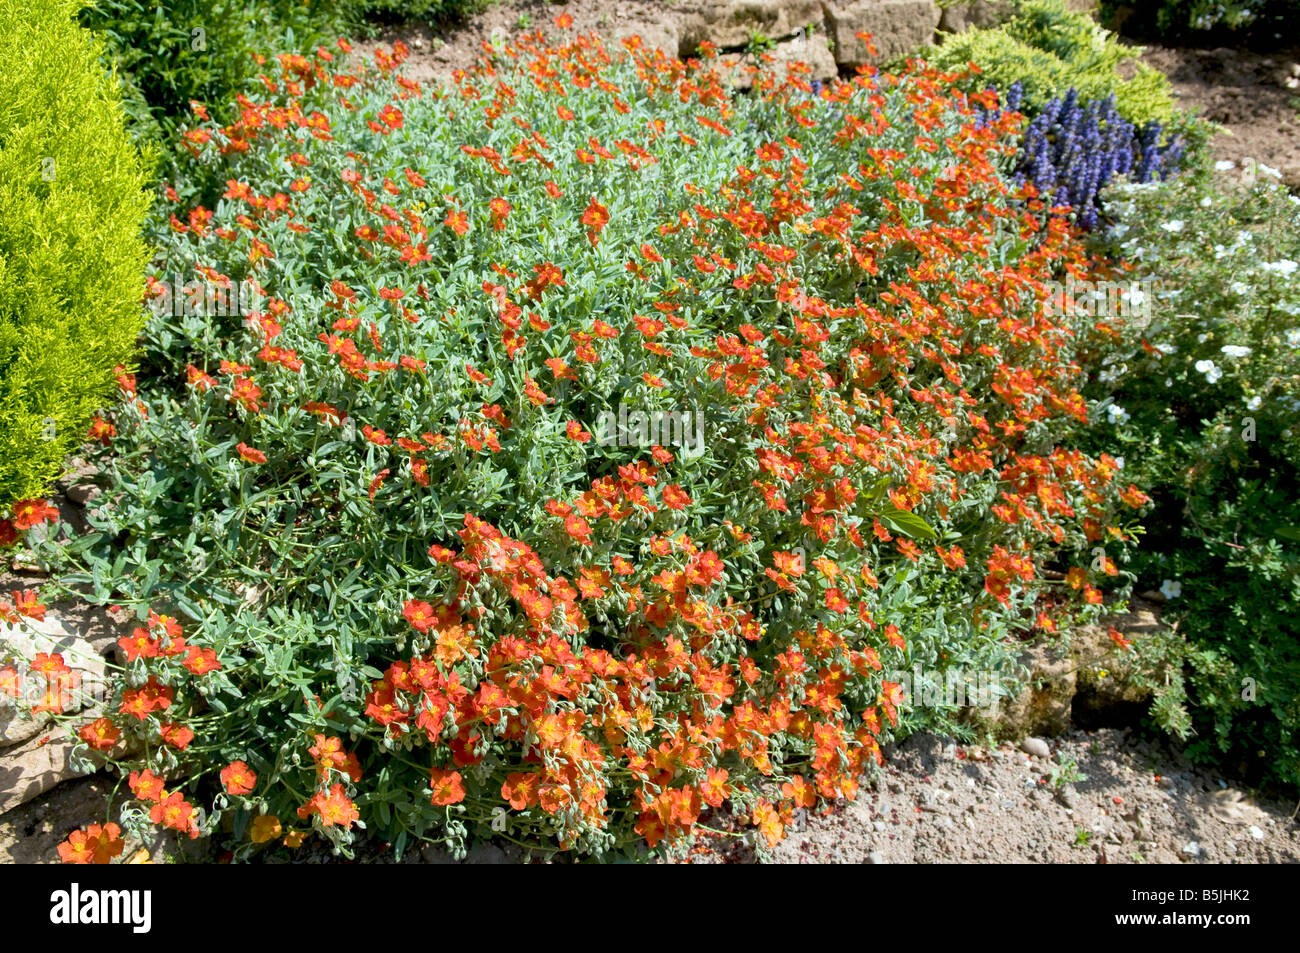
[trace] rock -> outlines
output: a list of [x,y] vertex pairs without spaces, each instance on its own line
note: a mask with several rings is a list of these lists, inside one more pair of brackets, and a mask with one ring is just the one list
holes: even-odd
[[6,749],[0,763],[0,815],[7,812],[51,789],[61,782],[78,776],[82,773],[72,767],[69,756],[75,745],[71,740],[60,736],[51,738],[43,745],[42,738],[32,738],[16,746]]
[[1009,18],[1013,12],[1012,4],[1007,0],[969,0],[969,2],[958,2],[942,9],[939,29],[948,32],[962,32],[970,29],[994,27]]
[[877,865],[886,863],[882,854],[878,851],[871,851],[867,856],[864,863],[868,864]]
[[[808,35],[801,34],[763,53],[760,58],[763,70],[774,72],[779,81],[792,72],[808,81],[822,81],[838,76],[838,67],[827,45],[826,37],[818,31]],[[753,86],[754,57],[748,54],[728,53],[718,57],[718,70],[724,81],[743,91]]]
[[[854,0],[854,2],[826,2],[822,4],[837,63],[843,67],[853,67],[869,63],[876,64],[915,52],[932,43],[942,13],[933,0]],[[877,52],[873,58],[856,34],[860,32],[870,33]]]
[[1071,725],[1071,714],[1076,685],[1076,679],[1072,661],[1055,643],[1039,642],[1028,647],[1021,654],[1019,662],[1028,672],[1026,683],[1017,696],[998,699],[989,711],[987,717],[998,736],[1012,738],[1030,734],[1060,735],[1066,733]]
[[93,715],[107,694],[105,661],[94,644],[69,630],[60,614],[49,608],[43,620],[24,619],[20,626],[0,622],[0,663],[13,664],[23,673],[26,696],[21,710],[8,695],[0,695],[0,749],[28,740],[41,731],[51,721],[48,713],[32,718],[25,709],[42,701],[50,684],[45,677],[27,672],[27,666],[37,653],[60,654],[72,673],[65,688],[67,697],[63,712],[84,710]]
[[1263,840],[1265,837],[1265,833],[1259,826],[1251,825],[1248,830],[1251,836],[1252,837],[1257,840]]
[[1056,800],[1065,808],[1072,810],[1077,806],[1078,801],[1078,797],[1073,787],[1067,785],[1061,787],[1056,790]]
[[680,42],[677,22],[671,18],[664,18],[658,22],[652,23],[642,22],[618,25],[614,31],[614,37],[621,42],[628,37],[639,36],[645,47],[662,50],[667,58],[674,59],[680,55]]
[[1112,626],[1126,638],[1135,642],[1152,637],[1168,629],[1151,609],[1137,606],[1133,611],[1109,617],[1102,625],[1080,627],[1071,634],[1071,653],[1077,672],[1075,704],[1082,716],[1110,709],[1144,704],[1151,698],[1151,690],[1134,685],[1133,651],[1121,649],[1108,635]]
[[694,0],[678,7],[678,46],[681,56],[694,55],[702,42],[708,41],[721,47],[742,50],[758,36],[773,40],[787,39],[804,30],[822,24],[823,16],[820,0],[723,0],[716,2]]
[[1041,739],[1034,737],[1026,737],[1020,744],[1021,750],[1034,757],[1040,757],[1046,759],[1050,759],[1051,755],[1050,749],[1046,742]]
[[88,505],[101,495],[102,490],[97,484],[83,483],[70,486],[66,493],[67,498],[76,505],[83,507]]
[[1182,849],[1182,853],[1187,856],[1194,858],[1200,858],[1204,853],[1204,849],[1197,841],[1193,840],[1188,842]]

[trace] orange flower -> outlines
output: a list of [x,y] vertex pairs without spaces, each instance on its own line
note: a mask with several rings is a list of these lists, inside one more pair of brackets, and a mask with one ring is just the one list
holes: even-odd
[[263,452],[244,443],[241,442],[237,444],[236,449],[239,455],[244,461],[255,464],[263,464],[267,462],[267,457]]
[[185,750],[194,737],[194,732],[186,726],[174,723],[160,724],[160,736],[163,742],[179,750]]
[[151,770],[132,771],[128,778],[128,785],[137,798],[143,801],[160,801],[165,794],[163,779],[155,776]]
[[106,717],[101,717],[81,727],[77,735],[93,749],[102,751],[111,749],[120,737],[121,731]]
[[103,825],[97,823],[89,825],[85,830],[74,831],[67,840],[57,847],[61,862],[81,864],[109,864],[113,858],[119,856],[125,847],[119,826],[113,822]]
[[228,793],[232,795],[246,795],[252,792],[256,784],[257,776],[244,761],[240,760],[231,763],[221,770],[220,774],[221,782]]
[[429,603],[417,600],[408,600],[405,604],[403,610],[403,616],[416,630],[422,633],[427,633],[430,627],[434,624],[435,619],[433,608]]
[[266,843],[279,837],[282,831],[281,821],[273,815],[260,815],[254,818],[250,826],[250,840],[256,844]]
[[610,220],[608,209],[600,203],[593,195],[580,220],[583,225],[587,227],[587,234],[592,247],[598,246],[600,233]]
[[671,484],[664,487],[662,495],[663,503],[670,508],[676,510],[683,510],[693,502],[691,497],[677,484]]
[[323,826],[339,826],[349,829],[355,821],[359,820],[360,816],[354,804],[347,796],[342,784],[335,783],[327,795],[319,791],[299,812],[300,817],[305,818],[313,814],[319,814]]
[[458,803],[464,800],[466,793],[461,774],[457,771],[440,769],[435,768],[431,770],[430,784],[432,791],[431,803],[436,806],[443,806]]
[[191,838],[197,838],[200,833],[194,818],[194,807],[186,800],[181,792],[174,792],[155,803],[150,812],[150,818],[155,824],[189,834]]
[[766,839],[769,846],[773,847],[784,838],[784,826],[778,813],[768,801],[760,801],[755,808],[753,816],[753,822]]
[[45,501],[37,499],[18,501],[13,504],[12,526],[22,532],[45,522],[58,522],[58,510],[51,506]]

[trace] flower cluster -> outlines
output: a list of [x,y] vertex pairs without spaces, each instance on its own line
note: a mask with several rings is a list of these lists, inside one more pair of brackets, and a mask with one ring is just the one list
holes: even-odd
[[[436,838],[460,850],[471,833],[584,852],[687,845],[711,812],[728,811],[773,843],[799,807],[850,796],[908,710],[885,666],[1013,663],[1012,632],[1051,631],[1098,610],[1094,574],[1077,566],[1068,588],[1043,573],[1124,546],[1141,493],[1118,483],[1116,461],[1065,445],[1087,414],[1082,357],[1109,328],[1041,307],[1054,276],[1091,273],[1080,238],[1032,193],[999,177],[998,162],[1014,154],[1019,115],[988,116],[933,69],[892,76],[870,71],[814,91],[799,68],[756,76],[754,96],[732,97],[708,58],[684,65],[630,42],[619,53],[584,35],[553,49],[531,34],[441,90],[393,74],[403,55],[286,57],[233,125],[204,121],[184,135],[194,158],[159,221],[160,275],[193,267],[210,278],[254,279],[266,307],[246,317],[153,314],[145,344],[151,362],[111,415],[117,436],[95,450],[113,482],[82,546],[42,554],[100,579],[116,560],[115,584],[144,605],[157,575],[204,638],[192,644],[159,615],[126,640],[123,703],[86,740],[148,725],[150,765],[104,754],[212,796],[207,815],[141,773],[133,787],[155,821],[189,833],[215,830],[228,811],[242,854],[316,831],[344,850],[362,825],[399,845]],[[691,406],[709,423],[702,453],[594,442],[591,430],[621,402],[667,412]]]
[[[1113,180],[1124,175],[1141,184],[1178,173],[1185,146],[1177,135],[1165,141],[1162,125],[1154,119],[1138,129],[1118,113],[1114,97],[1081,103],[1074,88],[1062,97],[1050,100],[1026,125],[1015,181],[1029,182],[1056,206],[1070,206],[1080,227],[1087,230],[1095,229],[1100,217],[1099,193]],[[1021,92],[1017,83],[1006,91],[1005,109],[1018,110]]]

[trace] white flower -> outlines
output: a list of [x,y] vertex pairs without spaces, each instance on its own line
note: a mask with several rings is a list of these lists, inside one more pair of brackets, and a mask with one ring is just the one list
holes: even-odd
[[1197,371],[1205,375],[1208,383],[1214,384],[1222,377],[1223,371],[1217,367],[1213,361],[1205,359],[1196,362],[1194,366]]
[[1262,265],[1263,270],[1275,273],[1288,278],[1300,268],[1300,264],[1294,261],[1287,259],[1283,259],[1276,262],[1269,262]]
[[1219,350],[1229,357],[1236,358],[1245,357],[1252,353],[1252,348],[1247,346],[1229,345],[1225,345]]
[[1130,419],[1130,415],[1123,407],[1113,404],[1105,409],[1111,424],[1123,423]]
[[1262,405],[1262,399],[1260,396],[1256,395],[1249,400],[1246,405],[1248,410],[1255,411],[1259,409]]
[[1180,582],[1173,580],[1164,580],[1160,588],[1160,592],[1169,600],[1176,599],[1181,595],[1182,587]]
[[1158,343],[1151,346],[1160,355],[1165,356],[1177,353],[1178,349],[1177,345],[1166,343]]
[[1116,464],[1117,468],[1123,469],[1125,465],[1125,460],[1124,456],[1117,456],[1113,458]]
[[1237,281],[1232,283],[1229,287],[1232,292],[1237,295],[1245,295],[1249,289],[1249,285],[1243,282]]
[[1181,220],[1173,220],[1161,224],[1161,229],[1171,233],[1178,233],[1182,231],[1184,227],[1184,222]]
[[1287,345],[1293,349],[1300,349],[1300,328],[1289,328],[1284,333]]
[[1210,197],[1206,196],[1201,199],[1199,203],[1201,207],[1206,208],[1210,207],[1212,203]]
[[1257,164],[1257,170],[1261,173],[1275,179],[1281,179],[1282,176],[1280,171],[1261,162]]
[[1214,167],[1216,171],[1228,171],[1236,168],[1235,162],[1228,160],[1221,160],[1216,162]]

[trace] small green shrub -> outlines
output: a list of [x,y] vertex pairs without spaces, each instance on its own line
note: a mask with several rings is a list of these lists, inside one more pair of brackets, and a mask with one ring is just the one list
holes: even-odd
[[1191,737],[1190,753],[1209,762],[1244,769],[1258,779],[1294,785],[1300,782],[1300,635],[1295,611],[1300,599],[1300,306],[1300,201],[1280,187],[1267,170],[1254,170],[1235,187],[1220,177],[1186,177],[1159,185],[1122,187],[1108,197],[1108,207],[1120,217],[1110,236],[1114,251],[1138,264],[1137,276],[1158,279],[1149,317],[1128,327],[1125,347],[1108,356],[1093,391],[1110,402],[1096,445],[1123,446],[1127,472],[1151,492],[1155,506],[1146,521],[1149,542],[1132,562],[1142,584],[1170,595],[1166,616],[1179,622],[1177,637],[1138,647],[1158,673],[1156,715],[1165,726]]
[[0,0],[0,61],[9,65],[0,75],[0,507],[39,494],[60,469],[66,452],[84,437],[93,411],[102,404],[113,382],[115,366],[128,360],[145,316],[141,304],[146,253],[138,234],[148,205],[139,158],[125,130],[123,114],[111,79],[100,67],[95,39],[74,23],[75,0]]
[[1120,116],[1140,127],[1153,119],[1167,126],[1175,117],[1169,81],[1158,71],[1139,63],[1130,79],[1121,78],[1120,66],[1136,59],[1141,51],[1124,45],[1086,14],[1068,11],[1062,0],[1022,0],[1013,17],[997,28],[973,30],[945,37],[941,46],[926,59],[945,70],[957,70],[974,61],[982,72],[963,82],[965,87],[976,92],[991,85],[1003,92],[1018,80],[1024,89],[1022,110],[1033,116],[1043,104],[1075,88],[1081,101],[1104,99],[1114,93]]

